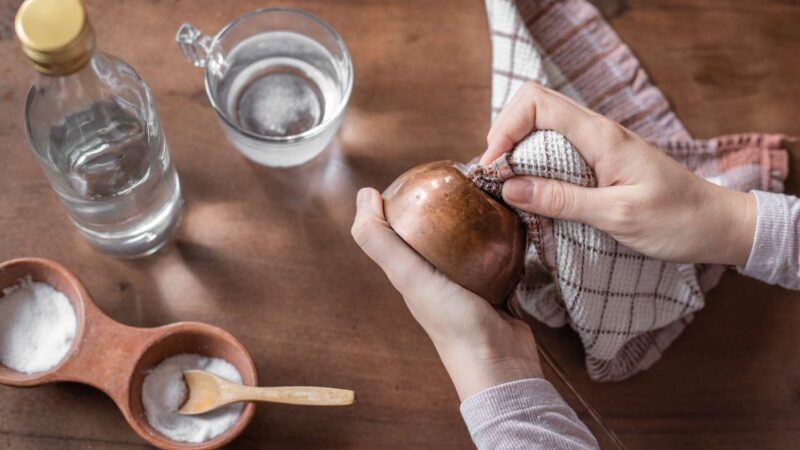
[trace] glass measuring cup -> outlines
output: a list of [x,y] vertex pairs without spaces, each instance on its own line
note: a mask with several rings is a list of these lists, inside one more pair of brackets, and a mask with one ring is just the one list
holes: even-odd
[[275,167],[289,167],[307,162],[323,151],[338,129],[353,87],[353,68],[349,53],[342,39],[328,24],[306,12],[292,9],[266,8],[244,15],[227,24],[215,37],[207,36],[188,23],[182,24],[176,35],[176,40],[185,58],[194,65],[205,69],[205,90],[228,139],[244,156],[259,164]]

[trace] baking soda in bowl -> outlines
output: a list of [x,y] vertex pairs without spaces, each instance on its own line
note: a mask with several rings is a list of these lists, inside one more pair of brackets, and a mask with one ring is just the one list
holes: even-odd
[[242,377],[235,367],[223,359],[207,357],[194,354],[180,354],[163,360],[160,364],[148,372],[143,383],[142,400],[148,422],[155,430],[174,441],[192,443],[200,443],[208,441],[224,433],[236,423],[245,405],[241,403],[228,405],[213,411],[199,415],[183,415],[177,412],[188,396],[188,389],[183,378],[183,372],[189,370],[203,370],[235,383],[242,384]]
[[15,371],[27,374],[33,374],[50,370],[57,366],[69,352],[77,330],[77,319],[74,309],[65,295],[46,283],[33,281],[29,276],[17,285],[4,289],[0,302],[0,363]]

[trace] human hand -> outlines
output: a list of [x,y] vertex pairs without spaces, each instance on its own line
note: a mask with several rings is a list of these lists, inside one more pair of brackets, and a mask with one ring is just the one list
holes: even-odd
[[754,195],[729,190],[700,178],[626,128],[577,104],[564,95],[531,82],[523,86],[498,116],[487,137],[488,149],[481,158],[481,163],[489,163],[509,150],[534,130],[549,129],[560,132],[573,144],[596,174],[598,188],[587,188],[555,180],[531,177],[517,177],[507,180],[503,187],[503,197],[506,202],[518,208],[545,216],[583,223],[606,232],[623,244],[650,257],[668,261],[744,265],[748,259],[754,238],[757,210]]
[[383,269],[393,286],[400,292],[412,314],[432,340],[462,400],[473,394],[503,383],[533,377],[542,377],[536,347],[530,328],[523,322],[495,310],[487,301],[450,280],[419,255],[399,237],[385,220],[381,196],[375,189],[365,188],[359,191],[357,198],[357,212],[352,229],[354,239],[366,254]]

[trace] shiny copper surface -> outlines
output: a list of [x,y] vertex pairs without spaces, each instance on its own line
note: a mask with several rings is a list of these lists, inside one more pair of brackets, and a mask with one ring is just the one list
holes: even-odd
[[417,166],[401,175],[383,193],[385,215],[392,228],[415,250],[452,280],[494,304],[502,304],[512,291],[520,277],[524,261],[525,239],[523,228],[518,216],[473,185],[452,161],[438,161]]

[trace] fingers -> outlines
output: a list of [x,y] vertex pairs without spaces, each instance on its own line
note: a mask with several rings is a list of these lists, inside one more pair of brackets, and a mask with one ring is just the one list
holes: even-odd
[[517,208],[534,213],[554,218],[584,223],[602,229],[606,224],[603,216],[604,206],[607,202],[605,189],[583,187],[556,180],[532,177],[516,177],[510,179],[504,184],[502,192],[503,198],[506,202]]
[[494,122],[487,136],[487,149],[480,159],[480,164],[487,164],[493,161],[503,154],[512,150],[515,144],[533,131],[535,125],[536,111],[536,105],[527,98],[523,98],[522,92],[525,88],[521,88],[506,106],[500,112]]
[[357,194],[357,213],[351,231],[352,236],[365,253],[385,272],[390,281],[403,296],[407,295],[414,286],[433,276],[435,272],[434,268],[422,258],[399,237],[385,220],[382,201],[379,193],[371,188],[363,188]]
[[535,130],[551,129],[562,133],[578,150],[592,168],[601,157],[605,150],[616,147],[625,139],[631,135],[625,128],[610,120],[579,105],[564,95],[531,82],[522,86],[497,117],[487,137],[488,148],[479,161],[483,164],[489,163],[504,153],[513,149],[514,145]]

